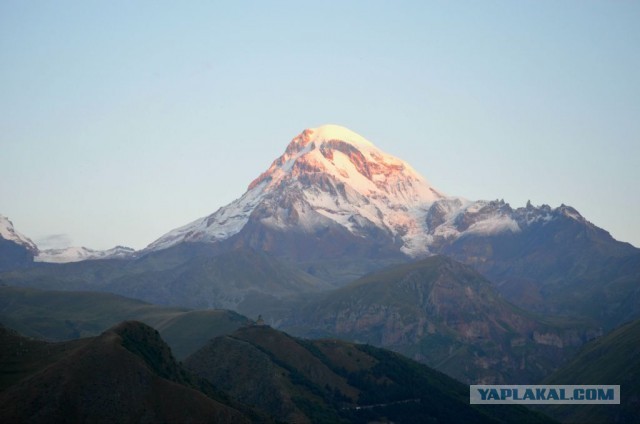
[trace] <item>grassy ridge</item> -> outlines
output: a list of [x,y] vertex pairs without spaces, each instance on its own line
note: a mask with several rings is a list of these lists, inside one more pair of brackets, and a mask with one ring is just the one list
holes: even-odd
[[378,422],[474,422],[478,423],[521,422],[552,422],[547,417],[521,407],[478,408],[469,404],[469,387],[441,373],[394,353],[382,349],[335,340],[304,340],[295,338],[266,326],[250,326],[239,329],[231,335],[218,337],[184,361],[186,367],[244,403],[251,404],[281,420],[289,422],[308,421],[322,423],[351,422],[355,423]]
[[640,320],[635,320],[620,327],[602,337],[592,341],[584,346],[572,360],[545,380],[545,384],[581,384],[621,385],[621,405],[555,405],[544,410],[551,414],[564,422],[575,423],[591,422],[589,423],[637,422],[640,409]]
[[278,304],[281,298],[320,291],[329,287],[324,281],[285,263],[263,252],[245,249],[218,252],[211,246],[189,243],[189,246],[178,246],[131,260],[94,260],[60,264],[40,263],[31,268],[0,273],[0,281],[9,286],[37,288],[51,290],[96,291],[113,293],[160,305],[181,306],[199,309],[230,309],[257,315],[272,304]]
[[180,360],[195,351],[210,339],[219,335],[229,333],[248,322],[246,318],[234,312],[222,310],[206,310],[196,311],[185,308],[162,307],[108,293],[48,291],[28,288],[0,287],[0,322],[28,336],[48,340],[57,341],[74,339],[96,335],[119,322],[129,320],[141,321],[157,329],[171,347],[175,356]]
[[393,266],[366,276],[296,309],[292,316],[284,321],[283,327],[294,334],[306,337],[336,337],[388,348],[423,362],[463,381],[490,384],[520,384],[536,382],[543,378],[590,337],[591,327],[588,323],[562,318],[542,319],[505,301],[486,279],[469,267],[445,257],[434,256],[417,262]]
[[66,342],[52,343],[27,339],[10,330],[0,327],[0,375],[13,377],[2,380],[3,386],[0,392],[0,422],[196,422],[227,423],[250,422],[250,418],[218,397],[207,395],[198,389],[196,378],[191,376],[174,359],[169,348],[154,329],[138,322],[123,322],[95,337]]

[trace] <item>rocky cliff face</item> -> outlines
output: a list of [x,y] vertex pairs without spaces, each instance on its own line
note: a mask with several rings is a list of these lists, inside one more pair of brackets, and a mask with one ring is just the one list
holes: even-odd
[[640,251],[629,244],[617,241],[607,232],[588,221],[573,208],[563,205],[557,208],[547,206],[535,207],[530,204],[523,208],[512,209],[507,203],[497,201],[488,203],[475,214],[464,214],[452,220],[462,226],[474,227],[474,215],[483,214],[502,215],[508,218],[514,229],[494,234],[476,233],[468,230],[461,236],[440,242],[437,248],[439,252],[469,265],[487,277],[506,298],[523,308],[549,314],[588,316],[599,321],[603,325],[610,328],[635,317],[640,313],[640,292],[636,289],[640,279]]
[[557,361],[569,354],[588,339],[597,335],[599,330],[587,325],[565,322],[546,322],[511,305],[495,292],[490,283],[468,267],[443,257],[434,257],[413,264],[398,266],[366,277],[315,302],[309,303],[283,325],[292,331],[308,335],[331,335],[390,348],[426,363],[467,382],[492,383],[532,383],[549,372]]

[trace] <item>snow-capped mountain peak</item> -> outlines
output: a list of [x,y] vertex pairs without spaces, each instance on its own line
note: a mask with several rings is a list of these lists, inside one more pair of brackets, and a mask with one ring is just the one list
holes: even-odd
[[[336,237],[350,240],[356,250],[361,243],[373,243],[372,250],[388,248],[412,257],[422,257],[438,251],[440,246],[466,236],[491,236],[508,233],[517,234],[532,226],[549,222],[557,216],[548,206],[536,208],[531,205],[515,210],[503,201],[470,201],[460,197],[446,196],[434,188],[407,163],[382,151],[363,137],[346,128],[336,125],[326,125],[316,128],[306,129],[292,139],[282,155],[273,161],[270,167],[251,183],[243,196],[212,214],[170,232],[147,247],[146,251],[160,250],[184,242],[216,243],[231,239],[232,245],[247,245],[267,249],[280,249],[277,243],[292,244],[294,250],[304,245],[312,252],[323,239],[331,250]],[[576,220],[582,219],[576,210],[562,206],[562,214]],[[321,234],[333,234],[325,239]]]
[[209,216],[172,231],[149,246],[150,250],[162,249],[184,241],[199,241],[210,242],[224,240],[240,232],[252,214],[264,225],[274,228],[294,227],[310,231],[333,223],[345,227],[355,235],[363,235],[365,227],[375,227],[387,233],[391,238],[401,237],[407,251],[417,254],[426,251],[423,243],[415,243],[423,232],[424,215],[431,204],[445,196],[435,189],[407,163],[380,150],[372,143],[349,129],[336,125],[326,125],[316,128],[305,129],[290,142],[282,155],[273,162],[270,167],[250,184],[246,193],[239,199]]
[[372,143],[360,135],[343,126],[331,124],[327,124],[319,127],[306,129],[291,142],[290,147],[300,143],[305,144],[312,142],[319,146],[327,142],[334,140],[340,140],[353,146],[360,149],[376,149]]
[[7,240],[14,242],[25,247],[35,254],[37,255],[38,249],[35,243],[27,237],[15,230],[13,223],[6,217],[0,214],[0,237]]
[[445,196],[429,185],[426,180],[405,162],[381,151],[365,138],[346,128],[336,125],[325,125],[320,127],[305,130],[291,141],[283,154],[273,162],[269,169],[253,181],[249,186],[249,191],[267,180],[267,187],[275,187],[285,179],[294,180],[314,174],[325,174],[365,195],[378,194],[385,192],[390,195],[400,196],[411,203],[433,202]]

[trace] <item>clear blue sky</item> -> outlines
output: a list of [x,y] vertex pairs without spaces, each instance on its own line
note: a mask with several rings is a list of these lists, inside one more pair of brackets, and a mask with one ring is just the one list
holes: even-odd
[[436,187],[449,194],[475,199],[503,198],[515,208],[526,203],[574,206],[588,219],[620,239],[640,247],[640,1],[185,1],[0,1],[0,213],[10,217],[18,229],[46,247],[65,243],[103,249],[121,244],[140,249],[173,228],[209,214],[243,194],[249,182],[267,168],[300,130],[328,123],[342,124],[366,137],[383,150],[408,161]]

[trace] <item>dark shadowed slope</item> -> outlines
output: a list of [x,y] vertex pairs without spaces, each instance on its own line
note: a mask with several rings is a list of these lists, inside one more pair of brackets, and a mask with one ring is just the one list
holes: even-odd
[[[124,322],[97,337],[74,342],[66,348],[67,343],[50,345],[44,342],[26,341],[21,337],[3,328],[2,361],[3,375],[18,370],[22,373],[0,394],[0,419],[4,422],[149,422],[193,422],[228,423],[249,422],[248,418],[238,411],[204,395],[193,387],[189,387],[189,377],[175,362],[168,347],[155,330],[141,323]],[[48,356],[51,349],[57,354]],[[37,364],[49,362],[46,367]]]
[[156,306],[140,301],[106,293],[51,291],[13,287],[0,287],[0,322],[28,336],[54,341],[60,341],[96,335],[117,323],[126,320],[135,320],[143,322],[157,329],[170,346],[178,359],[182,359],[197,350],[213,337],[231,332],[249,320],[234,312],[223,310],[194,310]]
[[6,240],[0,237],[0,272],[26,268],[33,266],[33,260],[34,256],[33,252],[24,246],[9,240]]
[[621,385],[621,405],[556,405],[546,410],[561,421],[572,423],[633,423],[638,422],[640,410],[640,320],[636,320],[620,327],[604,336],[586,344],[571,361],[545,380],[545,384],[588,384]]
[[465,214],[457,218],[461,227],[472,225],[479,216],[504,215],[518,223],[518,231],[493,234],[470,234],[444,243],[437,250],[473,267],[491,280],[502,294],[512,302],[526,309],[545,313],[582,316],[597,320],[609,329],[640,316],[640,250],[629,244],[615,240],[607,231],[596,226],[580,215],[575,209],[564,205],[554,209],[544,205],[538,208],[528,204],[526,208],[513,209],[503,202],[492,202],[473,214]]
[[266,326],[255,325],[239,329],[231,335],[216,338],[185,361],[185,366],[243,403],[250,404],[286,422],[354,422],[358,423],[373,422],[421,423],[430,422],[548,422],[548,418],[520,407],[476,408],[469,404],[469,388],[443,374],[394,353],[369,346],[363,346],[335,340],[308,341],[295,338]]

